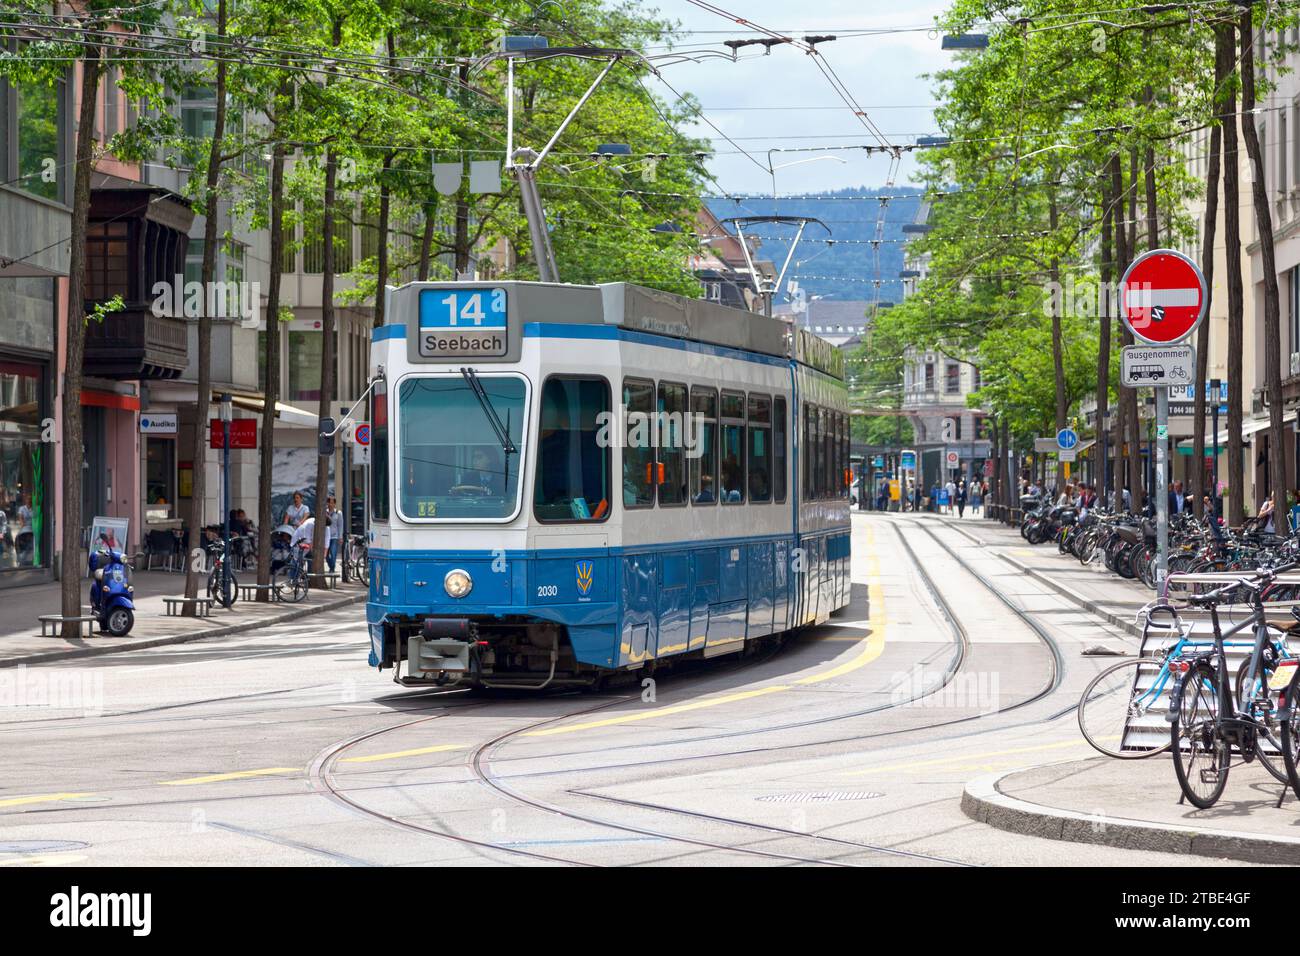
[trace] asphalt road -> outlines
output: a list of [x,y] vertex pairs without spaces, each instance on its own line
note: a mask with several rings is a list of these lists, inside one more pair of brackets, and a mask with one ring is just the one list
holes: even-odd
[[[0,672],[0,750],[5,756],[0,801],[0,865],[750,865],[933,866],[1037,864],[1185,866],[1187,857],[1054,841],[996,830],[965,817],[959,805],[965,781],[992,772],[1090,756],[1071,711],[1086,681],[1110,660],[1079,657],[1087,644],[1133,644],[933,517],[872,514],[853,515],[854,604],[827,624],[746,660],[724,659],[641,686],[594,694],[509,695],[403,689],[367,666],[363,607],[348,607],[250,635]],[[993,586],[1040,625],[1041,633],[995,597]],[[1177,799],[1171,773],[1167,791],[1152,798]]]

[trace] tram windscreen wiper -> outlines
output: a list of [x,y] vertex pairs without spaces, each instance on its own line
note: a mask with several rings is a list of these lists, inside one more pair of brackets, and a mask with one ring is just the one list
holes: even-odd
[[469,367],[463,367],[459,370],[478,400],[495,433],[505,455],[518,454],[517,450],[509,436],[507,428],[502,422],[486,393],[475,371]]

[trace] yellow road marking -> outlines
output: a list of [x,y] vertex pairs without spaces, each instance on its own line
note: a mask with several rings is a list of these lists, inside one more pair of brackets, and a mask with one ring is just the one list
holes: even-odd
[[16,806],[47,802],[55,802],[93,795],[89,793],[81,793],[65,792],[59,793],[4,799],[0,799],[0,807]]
[[366,756],[343,758],[339,762],[355,762],[359,763],[372,762],[433,753],[466,749],[468,745],[458,744],[445,744],[428,747]]
[[[848,775],[858,775],[898,770],[919,769],[947,765],[967,765],[974,761],[984,758],[1062,749],[1089,745],[1086,740],[1079,739],[1046,744],[975,753],[966,753],[951,757],[901,763],[872,767],[862,770],[850,771]],[[1117,735],[1101,739],[1110,740],[1119,739]]]
[[301,768],[275,767],[204,776],[159,782],[159,785],[178,786],[211,783],[262,776],[301,772]]

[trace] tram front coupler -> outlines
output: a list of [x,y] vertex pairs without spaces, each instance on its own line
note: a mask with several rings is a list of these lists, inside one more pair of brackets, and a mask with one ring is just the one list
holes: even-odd
[[459,680],[470,672],[471,650],[475,643],[474,626],[468,618],[426,618],[418,635],[408,638],[407,646],[408,678],[441,683]]

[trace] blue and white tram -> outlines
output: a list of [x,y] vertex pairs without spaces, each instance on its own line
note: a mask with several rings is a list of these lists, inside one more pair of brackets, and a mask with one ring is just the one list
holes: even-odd
[[370,592],[367,610],[373,667],[392,668],[399,683],[534,687],[595,683],[610,673],[655,669],[677,660],[739,653],[756,640],[823,621],[849,601],[849,416],[840,355],[823,341],[777,320],[621,283],[593,287],[504,281],[498,284],[412,283],[390,292],[389,323],[373,331]]

